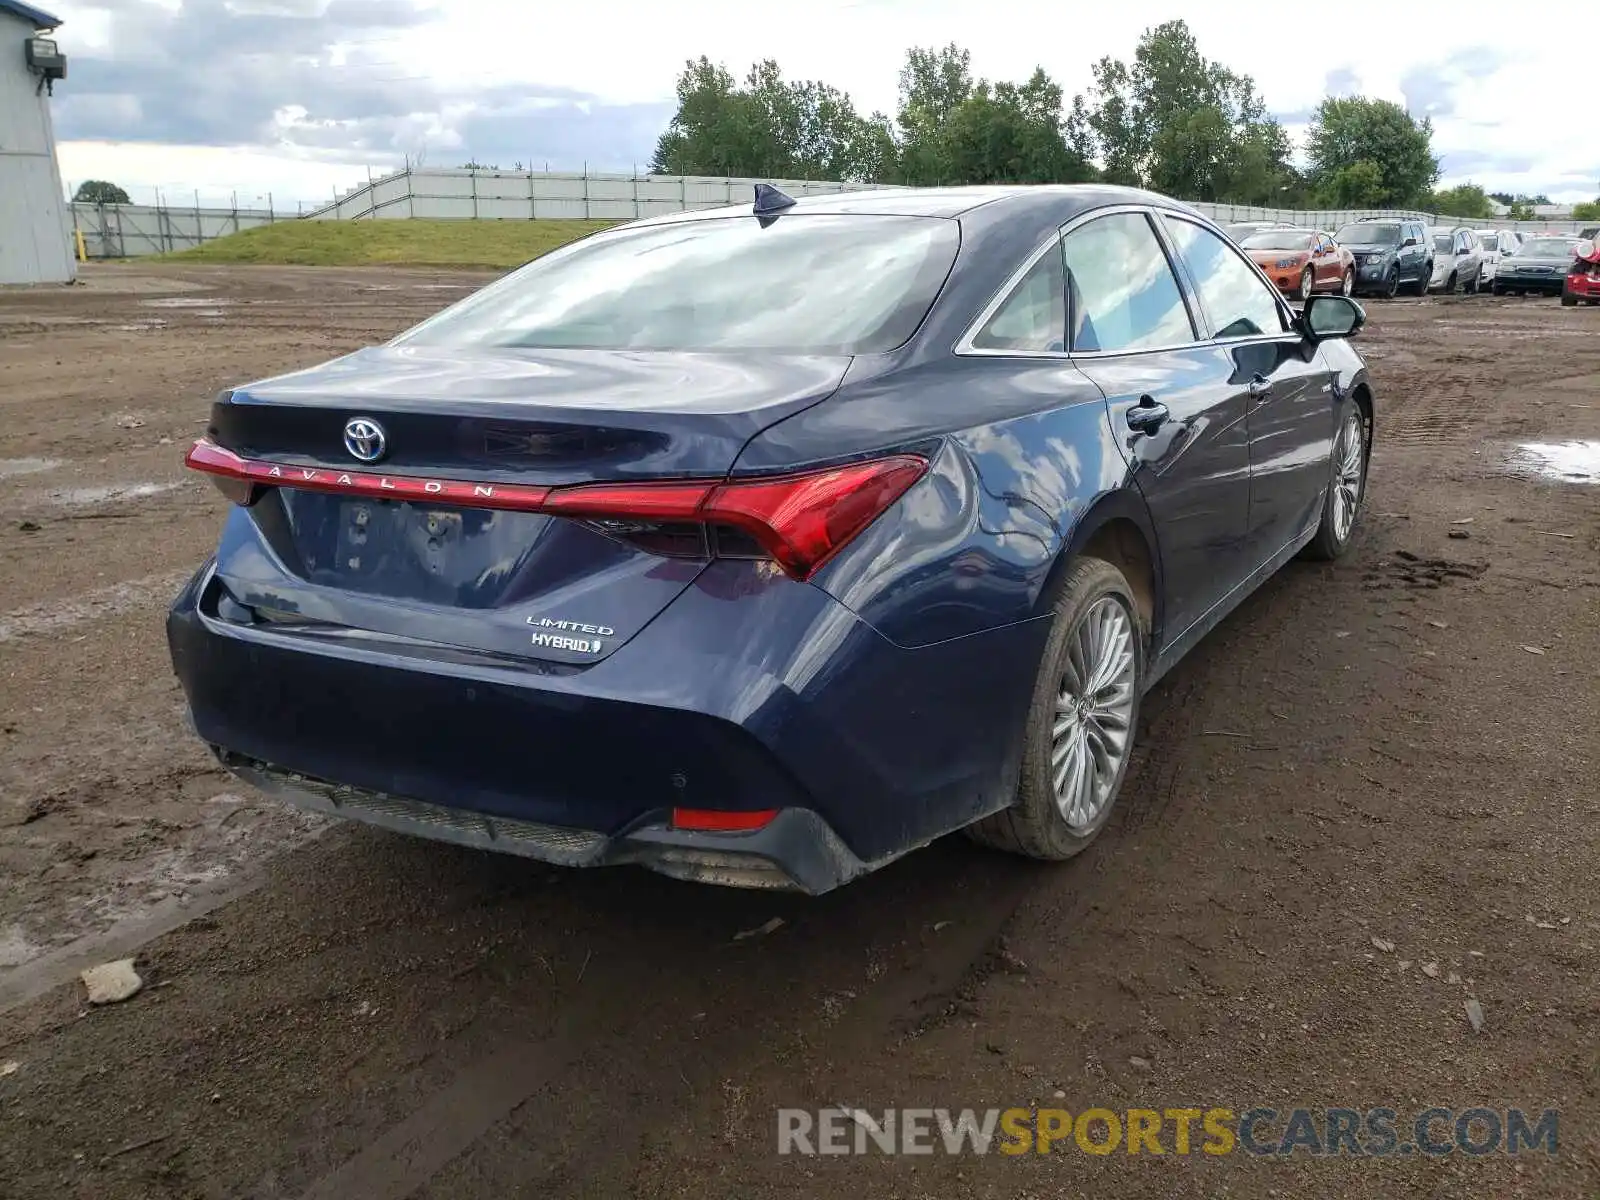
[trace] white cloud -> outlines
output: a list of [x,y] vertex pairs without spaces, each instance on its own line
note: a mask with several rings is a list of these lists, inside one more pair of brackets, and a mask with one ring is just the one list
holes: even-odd
[[[908,46],[956,42],[971,50],[975,72],[993,78],[1021,78],[1041,65],[1071,93],[1088,85],[1091,64],[1104,54],[1127,58],[1144,28],[1182,15],[1205,54],[1254,77],[1271,111],[1303,114],[1323,97],[1328,72],[1343,69],[1355,77],[1354,91],[1403,102],[1419,70],[1448,95],[1454,108],[1436,117],[1435,149],[1446,157],[1446,184],[1468,176],[1487,186],[1585,199],[1600,191],[1600,145],[1594,134],[1591,73],[1571,70],[1575,31],[1597,28],[1593,0],[1550,0],[1529,24],[1513,14],[1424,0],[1405,5],[1356,0],[1320,11],[1269,9],[1258,0],[1210,0],[1206,5],[1160,5],[1141,0],[1081,7],[1054,0],[805,0],[784,5],[756,5],[747,0],[612,0],[603,6],[487,0],[438,0],[432,24],[350,36],[326,61],[362,80],[427,83],[453,96],[470,98],[472,85],[567,89],[612,104],[670,101],[683,60],[704,54],[741,73],[756,59],[774,57],[790,77],[820,78],[849,91],[860,108],[894,110],[898,71]],[[63,147],[63,158],[97,175],[151,182],[190,175],[202,186],[228,187],[273,178],[271,162],[281,163],[277,190],[313,198],[362,175],[359,152],[340,162],[331,136],[323,141],[327,158],[315,161],[253,147],[236,151],[177,147],[108,150],[85,143]],[[120,49],[104,7],[59,0],[66,50],[116,59]],[[285,0],[284,5],[253,3],[251,9],[326,9],[327,0]],[[1497,66],[1471,61],[1486,48],[1502,56]]]

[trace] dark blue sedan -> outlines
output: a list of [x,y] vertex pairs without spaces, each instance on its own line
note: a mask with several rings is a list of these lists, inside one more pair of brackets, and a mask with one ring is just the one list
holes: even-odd
[[1082,850],[1108,822],[1137,737],[1140,696],[1249,593],[1297,554],[1330,560],[1348,549],[1362,500],[1374,418],[1365,363],[1347,340],[1365,316],[1349,298],[1315,295],[1297,312],[1217,228],[1187,206],[1147,192],[1096,186],[867,191],[798,201],[760,187],[754,205],[644,220],[595,235],[527,265],[381,346],[223,393],[188,461],[233,500],[216,552],[178,596],[167,622],[171,651],[198,733],[239,776],[305,807],[416,834],[575,866],[633,862],[691,880],[822,892],[952,830],[1033,858],[1064,859]]

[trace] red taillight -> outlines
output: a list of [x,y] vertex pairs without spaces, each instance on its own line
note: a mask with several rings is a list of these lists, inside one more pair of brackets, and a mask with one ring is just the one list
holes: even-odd
[[746,832],[764,828],[777,816],[778,809],[743,811],[710,810],[674,808],[672,812],[671,824],[673,828],[704,832]]
[[629,526],[685,525],[736,530],[745,535],[795,579],[806,579],[890,506],[926,472],[927,460],[916,455],[898,455],[796,474],[728,480],[585,484],[554,488],[458,481],[288,466],[243,458],[203,438],[188,451],[185,465],[213,476],[226,495],[237,503],[250,504],[258,485],[282,486],[396,500],[430,500],[469,507],[548,513],[589,521],[604,531],[637,539],[649,549],[652,540]]
[[694,484],[664,483],[582,485],[552,490],[544,510],[577,517],[618,520],[637,518],[733,527],[752,537],[790,576],[805,580],[905,492],[927,470],[926,459],[905,455],[856,463],[802,474]]

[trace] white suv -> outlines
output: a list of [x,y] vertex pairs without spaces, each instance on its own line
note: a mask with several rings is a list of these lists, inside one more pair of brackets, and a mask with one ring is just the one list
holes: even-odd
[[1491,284],[1496,276],[1499,261],[1502,255],[1510,255],[1521,245],[1521,234],[1511,230],[1480,229],[1475,232],[1481,247],[1482,257],[1482,283]]

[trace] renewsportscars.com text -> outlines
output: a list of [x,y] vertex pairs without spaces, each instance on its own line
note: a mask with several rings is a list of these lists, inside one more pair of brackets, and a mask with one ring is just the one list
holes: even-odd
[[1217,1156],[1244,1153],[1262,1157],[1295,1155],[1373,1157],[1515,1154],[1537,1151],[1554,1156],[1558,1147],[1558,1112],[1546,1109],[1532,1116],[1520,1109],[1431,1107],[1406,1116],[1390,1108],[1296,1108],[1291,1110],[1182,1107],[1114,1110],[1094,1106],[1075,1113],[1061,1108],[962,1109],[928,1108],[885,1109],[878,1112],[840,1108],[777,1110],[777,1148],[780,1155],[948,1154],[1017,1155],[1062,1152]]

